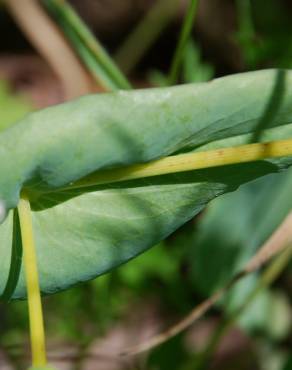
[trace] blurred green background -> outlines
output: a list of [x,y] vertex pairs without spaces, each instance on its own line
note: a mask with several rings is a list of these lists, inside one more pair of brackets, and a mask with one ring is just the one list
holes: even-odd
[[[263,288],[230,326],[228,330],[220,332],[221,323],[230,319],[255,288],[259,277],[257,273],[243,280],[206,316],[185,332],[145,355],[127,358],[116,357],[120,350],[142,341],[174,323],[231,278],[269,237],[292,209],[292,170],[279,175],[272,175],[243,186],[237,191],[212,202],[207,209],[160,244],[127,264],[106,275],[60,294],[44,298],[44,305],[50,362],[60,369],[135,369],[164,370],[239,369],[292,370],[292,336],[291,325],[292,269],[291,263],[270,287]],[[184,52],[179,79],[181,83],[208,81],[214,77],[250,70],[276,67],[292,68],[292,2],[288,0],[200,0],[192,32]],[[173,55],[182,23],[188,8],[188,1],[115,1],[74,0],[72,4],[124,70],[128,72],[134,87],[167,86],[170,61]],[[1,125],[15,121],[31,110],[63,101],[60,84],[47,65],[37,54],[2,5],[0,9],[0,31],[2,35],[0,43],[0,111]],[[26,302],[0,303],[0,369],[23,369],[29,361],[28,315]],[[138,41],[129,41],[142,23]],[[156,17],[148,17],[158,3],[160,7]]]

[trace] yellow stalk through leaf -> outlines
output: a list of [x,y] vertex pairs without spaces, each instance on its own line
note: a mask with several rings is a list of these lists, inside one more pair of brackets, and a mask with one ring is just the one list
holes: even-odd
[[103,184],[130,180],[154,176],[195,170],[220,166],[243,163],[278,157],[292,156],[292,139],[262,143],[258,143],[199,152],[194,152],[167,157],[143,164],[132,165],[116,169],[97,171],[64,188],[69,189],[88,187]]
[[37,263],[33,233],[31,210],[29,201],[25,194],[22,194],[19,202],[18,209],[20,222],[23,251],[28,301],[30,325],[32,360],[33,366],[37,368],[45,367],[47,363],[45,345],[45,339],[43,317],[38,274]]
[[[88,176],[67,187],[68,188],[75,188],[91,186],[99,184],[122,181],[166,174],[220,166],[255,161],[268,158],[292,156],[292,139],[263,143],[249,144],[236,147],[232,147],[200,152],[190,153],[172,156],[147,163],[134,165],[118,169],[99,171]],[[26,195],[22,193],[18,208],[20,223],[23,248],[29,310],[31,339],[33,365],[36,369],[46,367],[47,360],[46,357],[44,327],[37,264],[33,234],[31,210],[29,200]]]

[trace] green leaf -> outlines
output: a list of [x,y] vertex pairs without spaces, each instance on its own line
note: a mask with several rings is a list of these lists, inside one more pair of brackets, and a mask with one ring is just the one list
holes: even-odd
[[[225,195],[211,204],[205,213],[191,239],[190,248],[190,258],[192,262],[191,276],[193,283],[197,289],[207,296],[230,280],[255,253],[277,228],[292,209],[291,189],[292,185],[292,168],[284,173],[265,177],[243,186],[235,193]],[[266,329],[268,320],[264,316],[271,307],[271,303],[267,299],[263,301],[260,296],[257,303],[246,309],[240,321],[242,325],[251,329],[257,328]],[[254,288],[257,282],[254,275],[239,283],[228,295],[224,302],[225,309],[232,312],[235,308],[239,307]]]
[[8,85],[4,81],[0,81],[0,109],[1,113],[0,122],[0,132],[16,121],[22,118],[26,114],[32,110],[30,104],[23,98],[19,96],[14,96],[10,93]]
[[213,292],[229,280],[251,257],[276,229],[292,209],[291,189],[292,185],[292,171],[290,168],[287,172],[276,175],[270,175],[264,178],[243,186],[237,192],[225,195],[211,204],[200,221],[192,239],[194,247],[192,251],[193,267],[193,280],[197,288],[206,294]]
[[[249,164],[235,165],[113,184],[107,184],[88,189],[62,190],[61,188],[96,170],[123,166],[134,163],[145,162],[179,152],[221,147],[247,143],[266,109],[279,75],[278,71],[269,70],[232,76],[200,84],[87,96],[75,101],[40,111],[13,125],[0,133],[0,197],[8,210],[17,206],[20,189],[24,188],[29,195],[34,210],[33,217],[42,292],[47,294],[66,288],[78,282],[93,278],[134,257],[163,239],[196,214],[212,199],[258,177],[282,170],[292,164],[292,157],[264,160]],[[284,73],[284,91],[281,103],[268,129],[261,136],[263,141],[292,137],[292,71]],[[11,213],[0,227],[0,292],[4,289],[9,271],[11,250],[12,218]],[[25,284],[22,273],[13,298],[25,297]]]
[[197,44],[191,39],[189,39],[186,45],[185,54],[183,60],[183,80],[186,82],[202,82],[210,80],[214,75],[214,68],[210,65],[202,62],[201,57],[201,51]]

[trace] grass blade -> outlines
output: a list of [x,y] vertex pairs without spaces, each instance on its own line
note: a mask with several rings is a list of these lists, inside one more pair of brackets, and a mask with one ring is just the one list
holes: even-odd
[[[131,85],[108,54],[103,47],[94,36],[85,24],[70,5],[64,1],[48,0],[42,0],[47,9],[54,17],[61,27],[63,31],[70,40],[76,51],[96,80],[97,79],[103,83],[104,87],[111,91],[114,85],[114,90],[123,89],[130,89]],[[111,84],[105,82],[104,75],[105,73],[111,81]],[[86,48],[87,53],[83,52]],[[91,58],[87,57],[90,53]],[[104,73],[100,73],[102,69]]]
[[174,56],[171,66],[169,76],[169,84],[172,85],[176,84],[179,76],[179,72],[182,61],[185,48],[192,29],[193,23],[196,13],[199,0],[190,0],[190,4],[185,17],[184,23],[182,27],[179,40]]

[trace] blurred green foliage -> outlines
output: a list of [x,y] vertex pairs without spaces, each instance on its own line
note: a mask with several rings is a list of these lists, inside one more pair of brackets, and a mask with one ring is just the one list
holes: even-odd
[[291,68],[292,62],[291,56],[292,54],[292,30],[291,13],[288,8],[289,4],[283,1],[271,0],[236,0],[238,20],[238,30],[234,36],[238,43],[244,60],[248,69],[255,69],[274,66],[282,68]]
[[[213,202],[204,213],[184,226],[167,240],[113,272],[59,294],[44,299],[45,314],[49,337],[81,343],[89,343],[126,317],[129,312],[145,302],[158,301],[167,321],[183,315],[230,279],[272,233],[292,207],[291,189],[292,183],[292,171],[282,175],[272,175],[248,185]],[[237,0],[238,31],[232,36],[240,48],[246,69],[257,69],[265,67],[277,67],[292,68],[292,31],[291,12],[287,11],[282,0]],[[279,351],[284,354],[273,370],[292,370],[291,348],[291,292],[287,291],[285,281],[291,281],[291,266],[272,288],[263,290],[240,318],[239,326],[252,338],[254,348],[262,365],[267,363],[267,357],[262,360],[267,348],[271,359],[278,358]],[[169,370],[195,370],[196,355],[186,347],[183,334],[152,351],[145,366],[150,369]],[[7,346],[23,342],[28,330],[26,302],[19,301],[6,305],[0,304],[1,326],[0,345]],[[214,77],[216,68],[203,58],[199,44],[190,38],[184,54],[180,82],[197,82],[206,81]],[[6,83],[0,82],[0,108],[1,112],[0,129],[26,114],[32,108],[24,99],[10,95]],[[231,291],[209,315],[216,318],[228,315],[243,302],[258,280],[255,274],[247,278]],[[149,73],[151,82],[159,87],[168,85],[167,75],[162,71],[155,70]],[[240,359],[235,366],[240,369]]]
[[[194,40],[190,38],[187,43],[182,56],[181,82],[185,83],[200,82],[204,82],[209,80],[214,77],[215,72],[213,66],[207,63],[202,60],[201,50]],[[158,70],[154,70],[149,73],[149,79],[151,83],[155,86],[169,86],[169,76]]]
[[12,95],[11,90],[8,85],[5,81],[0,81],[0,110],[1,114],[0,119],[0,131],[4,129],[12,123],[23,117],[24,115],[32,110],[32,106],[25,97]]

